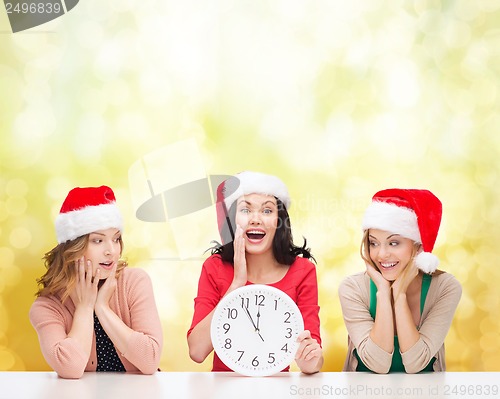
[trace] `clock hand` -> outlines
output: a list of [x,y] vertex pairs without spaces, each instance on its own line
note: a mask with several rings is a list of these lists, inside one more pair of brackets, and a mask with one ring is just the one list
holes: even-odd
[[252,318],[248,309],[248,308],[242,305],[242,307],[252,323],[255,329],[255,333],[256,331],[263,342],[264,342],[264,340],[260,333],[260,332]]
[[244,307],[242,304],[242,308],[246,311],[245,312],[249,318],[252,324],[255,329],[255,331],[258,331],[258,328],[256,326],[254,321],[253,320],[247,307]]
[[256,331],[257,331],[259,336],[264,343],[264,340],[260,333],[260,329],[259,325],[260,319],[260,304],[258,307],[257,318]]

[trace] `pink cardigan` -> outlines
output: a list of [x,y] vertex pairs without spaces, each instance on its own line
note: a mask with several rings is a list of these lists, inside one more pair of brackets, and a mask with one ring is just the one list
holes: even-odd
[[[134,330],[125,353],[117,353],[127,371],[152,374],[158,369],[163,343],[162,329],[155,302],[150,278],[144,270],[137,268],[131,268],[125,267],[117,280],[117,287],[113,296],[110,300],[110,307],[128,327]],[[95,371],[97,366],[96,346],[94,334],[90,358],[87,358],[78,343],[67,335],[71,328],[75,309],[73,302],[69,298],[63,305],[55,295],[48,297],[38,297],[33,304],[29,314],[30,320],[37,332],[42,352],[48,364],[63,378],[80,378],[84,371]]]

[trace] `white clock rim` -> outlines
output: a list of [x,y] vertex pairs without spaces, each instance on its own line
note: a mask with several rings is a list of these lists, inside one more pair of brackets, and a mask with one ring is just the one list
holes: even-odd
[[[226,362],[232,362],[232,360],[228,358],[224,352],[219,352],[213,344],[216,340],[217,332],[217,318],[222,312],[225,305],[222,303],[230,302],[233,298],[250,291],[262,290],[271,292],[283,298],[284,301],[288,302],[287,305],[293,308],[299,317],[299,330],[303,332],[304,328],[303,317],[297,305],[287,293],[273,286],[262,284],[250,284],[236,289],[221,299],[215,308],[210,329],[212,343],[214,350],[222,361],[226,364]],[[273,375],[280,372],[291,364],[295,357],[295,353],[299,345],[297,342],[292,349],[283,359],[287,360],[286,364],[282,367],[272,367],[271,370],[265,371],[261,369],[252,370],[240,368],[237,364],[230,367],[236,373],[246,376],[260,376],[264,377]]]

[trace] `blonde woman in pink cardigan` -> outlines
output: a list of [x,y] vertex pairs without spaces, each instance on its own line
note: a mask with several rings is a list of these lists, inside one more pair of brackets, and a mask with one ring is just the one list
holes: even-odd
[[151,280],[144,270],[136,268],[130,269],[121,258],[123,247],[122,235],[123,225],[120,213],[116,205],[113,191],[107,186],[75,188],[66,197],[55,223],[58,245],[46,254],[44,258],[47,271],[38,281],[40,287],[35,301],[30,310],[30,320],[37,332],[42,352],[48,364],[63,378],[80,378],[84,371],[122,371],[152,374],[158,369],[163,343],[161,326],[154,298]]

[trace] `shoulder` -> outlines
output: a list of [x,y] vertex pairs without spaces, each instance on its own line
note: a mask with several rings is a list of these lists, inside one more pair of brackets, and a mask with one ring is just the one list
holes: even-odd
[[212,274],[216,274],[233,273],[233,266],[231,263],[223,261],[219,254],[213,254],[205,260],[203,264],[203,268],[207,273]]
[[452,285],[456,285],[460,286],[460,284],[456,278],[450,273],[438,270],[437,272],[432,275],[432,279],[440,282],[440,284]]
[[204,262],[204,267],[217,267],[225,263],[222,259],[221,255],[219,254],[211,254]]
[[293,282],[294,285],[302,281],[316,280],[316,268],[315,264],[308,259],[298,256],[297,256],[293,263],[289,267],[288,271],[282,281]]
[[369,282],[370,280],[366,272],[363,271],[346,277],[342,280],[339,286],[340,287],[346,287],[350,288],[350,287],[354,288],[358,287],[369,286]]
[[148,273],[143,269],[139,267],[130,267],[128,266],[122,269],[120,274],[117,280],[119,285],[126,287],[130,287],[146,285],[151,285],[151,279]]
[[454,293],[459,296],[460,296],[462,292],[462,288],[460,283],[452,274],[445,272],[437,271],[432,277],[431,287],[434,286],[438,293]]
[[60,315],[62,318],[65,312],[65,307],[57,297],[51,296],[46,297],[44,296],[39,296],[34,302],[31,306],[29,313],[29,317],[32,322],[42,321],[45,320],[48,315]]
[[130,306],[136,300],[140,300],[153,295],[154,291],[152,281],[148,273],[143,269],[139,267],[132,267],[126,266],[121,272],[117,280],[117,288],[115,294],[122,307],[123,306]]
[[370,279],[366,272],[363,271],[346,277],[343,279],[339,285],[338,291],[341,298],[349,295],[354,293],[358,294],[362,294],[364,296],[369,296],[369,285]]
[[134,280],[146,278],[148,280],[149,276],[145,270],[139,267],[132,267],[126,266],[121,272],[119,278],[121,278],[125,280]]
[[43,296],[37,297],[31,307],[31,309],[35,308],[57,308],[62,309],[64,306],[58,298],[52,295],[48,296]]
[[317,270],[316,269],[316,265],[308,259],[300,256],[297,256],[294,261],[290,266],[290,268],[295,270],[296,271],[300,271],[308,273],[308,272]]

